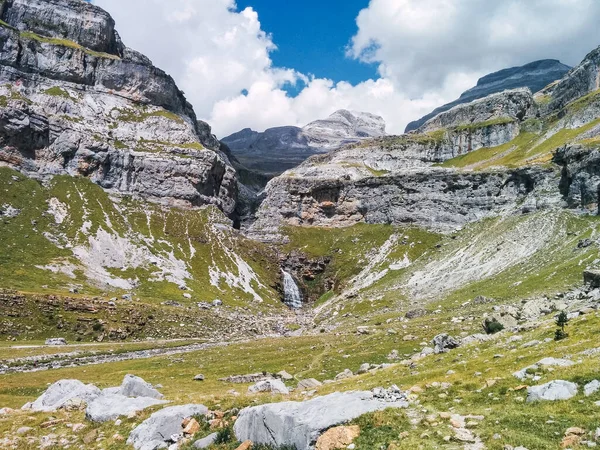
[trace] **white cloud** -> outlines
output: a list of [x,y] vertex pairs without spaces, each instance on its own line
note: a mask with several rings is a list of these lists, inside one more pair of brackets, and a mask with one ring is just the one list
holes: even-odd
[[[455,98],[476,81],[477,77],[494,70],[543,58],[559,58],[574,65],[600,42],[600,28],[596,26],[600,13],[600,3],[596,0],[508,0],[500,2],[485,0],[372,0],[357,18],[358,31],[351,41],[348,52],[351,57],[378,64],[380,77],[353,86],[346,82],[310,78],[291,69],[273,67],[269,54],[277,48],[270,35],[262,30],[258,15],[251,7],[239,12],[233,0],[96,0],[97,4],[112,13],[125,43],[149,56],[155,64],[172,74],[194,107],[199,117],[210,122],[217,134],[222,137],[245,127],[261,130],[271,126],[300,125],[327,116],[339,108],[362,110],[382,115],[388,123],[388,132],[401,133],[408,122]],[[300,93],[292,98],[282,88],[287,83],[302,83]]]

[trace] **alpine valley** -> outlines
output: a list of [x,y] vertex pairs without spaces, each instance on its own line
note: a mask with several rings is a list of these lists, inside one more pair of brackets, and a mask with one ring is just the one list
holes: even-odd
[[267,450],[400,449],[533,450],[596,447],[600,441],[600,48],[591,51],[574,69],[550,59],[488,75],[458,100],[413,123],[405,135],[387,135],[384,119],[371,113],[341,110],[301,128],[285,127],[256,132],[248,128],[219,141],[169,75],[122,41],[108,12],[82,0],[0,0],[0,449],[156,449]]

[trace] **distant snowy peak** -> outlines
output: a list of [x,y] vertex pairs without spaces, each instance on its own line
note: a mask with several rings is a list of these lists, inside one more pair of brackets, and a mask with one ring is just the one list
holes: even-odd
[[360,138],[379,137],[385,135],[386,124],[382,117],[369,113],[344,110],[338,110],[328,117],[327,119],[314,121],[303,128],[303,132],[308,135],[327,136],[334,138],[348,138],[346,139]]
[[386,135],[386,124],[382,117],[369,113],[344,110],[338,110],[326,119],[314,121],[302,128],[287,126],[268,129],[261,133],[248,129],[242,130],[227,137],[222,140],[231,150],[234,155],[247,167],[267,174],[277,174],[296,166],[312,155],[331,151],[341,147],[346,144],[360,141],[366,139]]

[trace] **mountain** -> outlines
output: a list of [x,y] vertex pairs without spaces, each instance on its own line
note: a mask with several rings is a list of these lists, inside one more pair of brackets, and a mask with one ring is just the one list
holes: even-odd
[[116,31],[113,18],[98,7],[80,0],[15,0],[2,2],[0,30],[0,62],[1,138],[0,161],[29,175],[45,178],[61,174],[86,177],[106,189],[121,194],[132,195],[165,203],[197,206],[213,204],[231,217],[235,214],[237,183],[235,170],[213,141],[201,142],[200,128],[193,109],[170,76],[152,64],[148,58],[125,46]]
[[477,85],[461,94],[460,98],[452,102],[437,108],[432,112],[421,118],[408,124],[405,131],[407,133],[415,130],[419,128],[426,122],[437,115],[450,109],[458,105],[470,102],[477,99],[483,98],[491,94],[500,92],[507,90],[524,87],[528,88],[533,92],[538,92],[550,84],[563,77],[572,68],[563,64],[556,60],[540,60],[522,66],[505,69],[485,76],[478,80]]
[[328,152],[348,143],[357,142],[370,137],[377,137],[385,135],[385,123],[382,118],[368,113],[338,110],[326,119],[314,121],[302,128],[290,126],[271,128],[261,133],[248,129],[232,134],[222,140],[242,164],[250,169],[269,174],[278,174],[298,165],[312,155]]

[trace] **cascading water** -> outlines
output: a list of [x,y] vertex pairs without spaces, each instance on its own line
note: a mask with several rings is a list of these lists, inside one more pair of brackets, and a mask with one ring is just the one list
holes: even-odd
[[291,308],[298,309],[302,307],[302,296],[299,288],[296,283],[291,274],[287,272],[282,270],[284,281],[284,303]]

